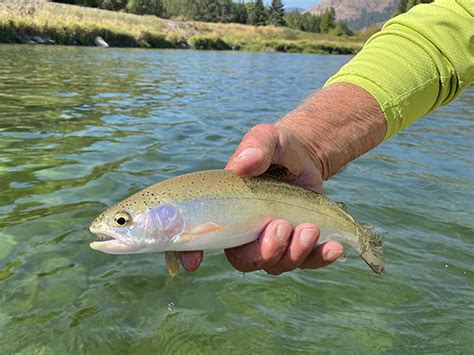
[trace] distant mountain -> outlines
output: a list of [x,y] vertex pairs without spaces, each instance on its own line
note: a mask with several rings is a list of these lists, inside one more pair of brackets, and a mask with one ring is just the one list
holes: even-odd
[[399,3],[399,0],[326,0],[321,0],[320,4],[314,6],[306,11],[317,16],[331,7],[335,9],[336,19],[344,21],[352,28],[358,30],[369,26],[375,23],[382,23],[389,19],[396,9]]
[[288,13],[295,12],[302,13],[306,10],[304,8],[294,7],[285,7],[285,12]]

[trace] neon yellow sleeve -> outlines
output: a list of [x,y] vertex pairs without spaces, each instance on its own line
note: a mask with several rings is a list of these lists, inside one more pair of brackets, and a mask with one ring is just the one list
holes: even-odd
[[387,122],[385,140],[416,120],[443,105],[447,104],[459,96],[463,90],[474,83],[474,0],[437,0],[433,3],[417,5],[406,13],[389,20],[380,32],[371,37],[362,50],[336,74],[328,80],[325,86],[338,82],[346,82],[355,84],[365,89],[375,97],[384,112]]

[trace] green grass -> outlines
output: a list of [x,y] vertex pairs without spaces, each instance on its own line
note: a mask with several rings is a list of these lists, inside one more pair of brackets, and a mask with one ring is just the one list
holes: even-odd
[[184,48],[190,46],[196,49],[204,49],[221,50],[238,49],[250,51],[273,51],[307,53],[356,53],[363,45],[365,38],[326,35],[302,32],[283,27],[265,26],[259,27],[236,24],[224,24],[170,21],[151,16],[140,16],[131,14],[41,1],[9,1],[0,6],[0,43],[29,43],[33,36],[47,37],[59,44],[70,45],[92,45],[95,37],[100,36],[112,46],[117,47],[172,48]]

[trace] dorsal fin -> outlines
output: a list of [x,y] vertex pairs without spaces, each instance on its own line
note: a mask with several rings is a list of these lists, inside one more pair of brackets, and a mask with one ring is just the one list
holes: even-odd
[[343,202],[336,202],[336,203],[340,208],[346,212],[348,212],[348,210],[346,204]]
[[349,213],[346,204],[342,202],[333,202],[340,208],[340,212],[346,216],[350,221],[355,222],[356,222],[353,216]]

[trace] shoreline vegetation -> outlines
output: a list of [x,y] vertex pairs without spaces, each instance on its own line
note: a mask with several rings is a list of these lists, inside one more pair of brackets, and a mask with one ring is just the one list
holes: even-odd
[[149,15],[140,15],[65,4],[31,0],[27,2],[18,2],[0,1],[0,43],[31,43],[94,46],[96,37],[102,37],[111,47],[170,48],[191,48],[201,50],[231,50],[331,54],[356,54],[361,48],[371,33],[355,36],[337,35],[306,32],[279,26],[257,26],[232,23],[215,23],[191,21],[184,22],[165,19]]

